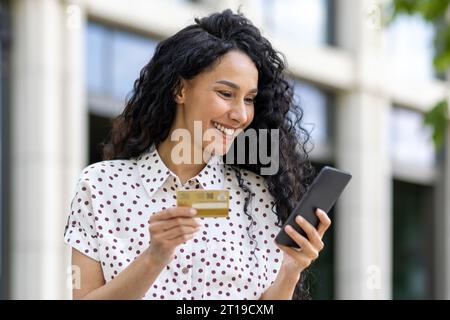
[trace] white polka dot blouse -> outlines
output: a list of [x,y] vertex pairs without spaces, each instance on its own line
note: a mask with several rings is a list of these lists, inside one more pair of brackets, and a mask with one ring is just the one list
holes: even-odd
[[212,157],[200,173],[182,185],[178,177],[169,170],[160,158],[156,148],[152,146],[140,156],[126,160],[114,160],[98,162],[85,168],[79,177],[64,234],[64,242],[101,264],[105,281],[111,281],[150,245],[149,219],[152,214],[176,205],[176,189],[228,189],[230,194],[229,216],[225,218],[200,218],[202,226],[194,238],[177,247],[174,259],[166,266],[146,293],[143,299],[258,299],[274,281],[281,265],[282,253],[273,240],[280,229],[277,225],[277,216],[272,210],[273,200],[261,176],[241,168],[243,183],[251,189],[253,196],[247,210],[252,219],[244,213],[245,193],[240,187],[234,170],[218,156]]

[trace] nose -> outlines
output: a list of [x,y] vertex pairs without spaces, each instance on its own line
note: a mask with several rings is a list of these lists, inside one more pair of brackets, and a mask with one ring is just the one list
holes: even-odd
[[230,111],[229,114],[229,118],[237,124],[235,125],[241,125],[244,123],[246,123],[248,118],[246,106],[244,102],[240,103],[236,103]]

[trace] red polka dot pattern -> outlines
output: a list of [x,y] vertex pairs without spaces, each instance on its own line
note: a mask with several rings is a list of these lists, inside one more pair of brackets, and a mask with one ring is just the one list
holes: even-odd
[[[222,162],[222,157],[212,157],[205,168],[195,177],[182,185],[178,177],[165,166],[156,149],[152,147],[140,156],[129,160],[104,161],[90,165],[83,170],[79,179],[64,234],[64,242],[100,263],[106,281],[112,280],[138,256],[148,248],[150,240],[148,228],[148,220],[153,213],[176,205],[175,190],[180,189],[228,189],[230,193],[230,212],[228,218],[201,218],[202,227],[193,239],[186,242],[177,248],[175,258],[162,272],[143,298],[148,299],[258,299],[261,295],[274,281],[281,264],[282,253],[274,243],[274,239],[280,228],[276,225],[277,216],[271,211],[273,199],[268,191],[262,178],[250,171],[242,170],[242,175],[253,192],[253,199],[248,208],[254,220],[251,226],[249,218],[244,214],[245,193],[239,186],[233,170]],[[247,235],[249,225],[251,238]]]

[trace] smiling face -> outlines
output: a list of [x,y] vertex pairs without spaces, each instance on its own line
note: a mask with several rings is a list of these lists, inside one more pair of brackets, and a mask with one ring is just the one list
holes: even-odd
[[[177,104],[177,112],[173,128],[184,128],[190,131],[194,147],[211,154],[220,155],[226,154],[236,136],[252,122],[254,114],[254,100],[257,93],[258,81],[258,71],[252,60],[245,54],[239,51],[230,51],[222,57],[213,68],[203,72],[190,80],[182,79],[179,93],[174,97]],[[194,139],[194,121],[198,126],[201,122],[203,140]]]

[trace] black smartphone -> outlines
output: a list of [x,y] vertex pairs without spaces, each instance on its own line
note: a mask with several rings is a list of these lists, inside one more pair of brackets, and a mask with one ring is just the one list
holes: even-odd
[[321,170],[307,190],[285,223],[275,239],[276,243],[286,246],[297,248],[299,248],[298,244],[284,231],[285,225],[290,225],[298,232],[302,235],[307,238],[306,234],[300,226],[295,222],[295,218],[300,215],[317,228],[320,222],[315,213],[316,209],[319,208],[328,213],[335,203],[347,185],[351,178],[351,174],[326,165]]

